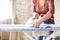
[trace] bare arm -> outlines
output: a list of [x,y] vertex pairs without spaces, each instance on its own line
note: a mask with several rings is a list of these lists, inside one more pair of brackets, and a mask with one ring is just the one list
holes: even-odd
[[41,23],[44,21],[49,19],[50,17],[51,19],[52,13],[48,12],[48,13],[43,16],[43,17],[39,19]]
[[54,0],[49,0],[48,7],[49,7],[49,11],[45,14],[47,15],[45,15],[39,20],[42,22],[46,20],[47,20],[53,16],[55,8],[54,10]]
[[52,16],[54,13],[54,0],[49,0],[49,6],[48,4],[49,10],[42,18],[38,19],[38,21],[34,24],[33,25],[37,27],[43,22],[47,20],[52,17]]

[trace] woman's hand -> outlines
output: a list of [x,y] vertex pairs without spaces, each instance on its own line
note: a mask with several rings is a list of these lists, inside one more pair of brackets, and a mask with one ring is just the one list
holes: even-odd
[[39,14],[35,12],[33,14],[33,19],[38,19],[39,18]]
[[39,19],[37,19],[33,25],[33,26],[38,28],[42,22],[41,23]]

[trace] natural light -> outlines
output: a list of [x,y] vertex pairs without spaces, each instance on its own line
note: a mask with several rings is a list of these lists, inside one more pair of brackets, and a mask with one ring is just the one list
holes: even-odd
[[11,0],[0,0],[0,21],[3,20],[7,19],[12,18],[12,4]]

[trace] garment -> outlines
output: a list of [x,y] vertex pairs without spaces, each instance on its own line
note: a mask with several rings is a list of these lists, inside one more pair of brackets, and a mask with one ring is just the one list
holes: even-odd
[[44,21],[44,24],[55,24],[54,20],[49,19],[49,20]]
[[[34,36],[35,40],[47,40],[45,39],[55,31],[49,31],[47,35],[48,36],[37,36],[35,38]],[[55,24],[54,20],[46,20],[48,21],[44,21],[44,24]],[[48,28],[52,28],[49,26],[45,27]],[[52,40],[53,40],[53,39],[49,39]],[[54,39],[54,40],[55,40],[56,39]]]
[[[54,14],[54,0],[42,0],[43,2],[43,3],[40,3],[41,0],[33,0],[33,12],[35,12],[39,14],[46,14],[48,11],[52,13],[53,14]],[[54,17],[52,14],[52,17],[50,18],[54,18]],[[41,4],[42,4],[44,5],[42,6]]]
[[[45,21],[44,21],[44,24],[56,24],[54,23],[54,16],[53,15],[54,14],[54,11],[55,9],[54,9],[54,0],[33,0],[33,12],[35,12],[38,13],[39,15],[44,14],[45,15],[48,12],[52,13],[52,17],[49,19]],[[43,38],[44,36],[37,36],[37,37],[35,37],[35,40],[43,40]],[[54,32],[53,31],[49,31],[48,34],[49,35]],[[46,28],[49,28],[49,27],[46,27]],[[41,4],[43,4],[41,5]],[[45,37],[46,37],[46,36]]]

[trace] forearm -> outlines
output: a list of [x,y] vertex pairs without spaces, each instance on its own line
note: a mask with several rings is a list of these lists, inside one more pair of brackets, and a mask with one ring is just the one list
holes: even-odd
[[52,13],[48,12],[43,16],[43,17],[39,19],[40,21],[41,22],[42,22],[49,19],[50,17],[51,19]]

